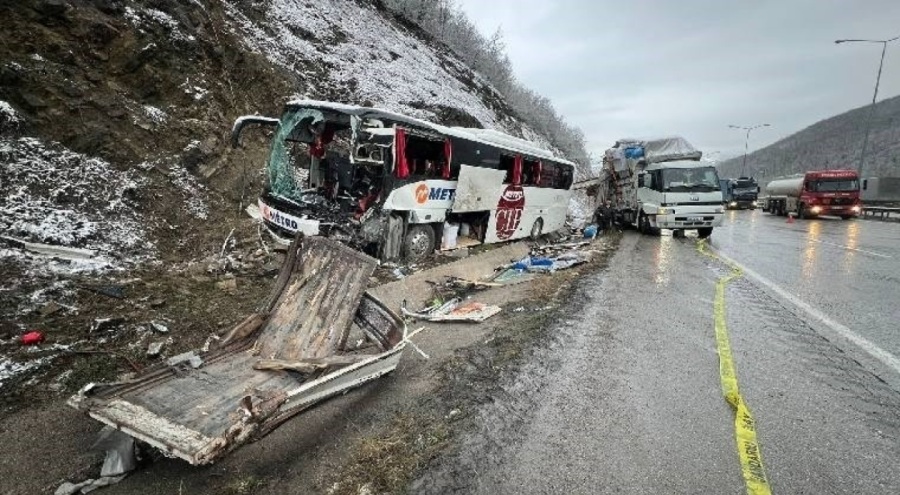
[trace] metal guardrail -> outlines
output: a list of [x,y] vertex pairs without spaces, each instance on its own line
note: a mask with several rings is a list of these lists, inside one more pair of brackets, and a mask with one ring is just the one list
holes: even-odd
[[[863,216],[867,217],[876,218],[883,220],[895,220],[900,221],[900,207],[891,207],[869,206],[864,206],[862,212]],[[898,216],[895,218],[891,217],[892,213]]]

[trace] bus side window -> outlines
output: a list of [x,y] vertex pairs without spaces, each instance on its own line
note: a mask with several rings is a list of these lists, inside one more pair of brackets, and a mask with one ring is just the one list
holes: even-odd
[[507,172],[502,184],[511,184],[513,180],[514,171],[515,167],[515,157],[511,155],[501,154],[500,159],[499,165],[498,169]]
[[562,166],[562,170],[561,179],[557,184],[557,189],[564,189],[568,190],[572,185],[574,178],[573,169],[568,166]]
[[544,188],[555,188],[559,177],[558,178],[561,167],[557,164],[546,160],[542,164],[541,177],[538,186]]
[[522,186],[537,186],[540,178],[540,161],[529,159],[525,159],[523,163],[522,178]]
[[437,178],[441,177],[445,158],[445,142],[427,139],[411,134],[407,134],[406,154],[409,164],[411,176],[418,178]]

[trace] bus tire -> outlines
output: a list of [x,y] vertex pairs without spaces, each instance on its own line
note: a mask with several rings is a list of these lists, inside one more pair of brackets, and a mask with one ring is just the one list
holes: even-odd
[[531,230],[530,235],[530,240],[538,240],[543,233],[543,220],[539,217],[534,223]]
[[408,230],[403,243],[403,255],[406,260],[413,261],[421,259],[433,253],[435,248],[435,232],[432,226],[427,224],[418,224],[410,226]]
[[709,238],[713,231],[713,227],[708,227],[706,228],[698,228],[697,230],[699,239],[704,239]]

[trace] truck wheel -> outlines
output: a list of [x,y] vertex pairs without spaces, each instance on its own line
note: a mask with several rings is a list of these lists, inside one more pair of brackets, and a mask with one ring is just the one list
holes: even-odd
[[434,230],[430,225],[424,224],[414,225],[410,227],[404,240],[403,249],[403,254],[405,259],[411,261],[419,260],[434,252],[435,246],[435,234]]
[[538,240],[542,234],[543,224],[543,220],[539,217],[534,223],[530,233],[530,239],[534,240]]
[[645,214],[641,213],[638,218],[638,227],[637,229],[641,234],[646,235],[648,234],[648,229],[649,227],[647,219]]
[[807,219],[807,216],[805,212],[805,208],[803,204],[799,202],[797,209],[797,217],[800,219]]
[[704,239],[708,238],[711,234],[713,231],[713,227],[708,227],[710,228],[699,228],[697,229],[698,235],[699,238]]
[[846,220],[854,218],[852,215],[850,216],[842,216],[840,217],[844,220]]

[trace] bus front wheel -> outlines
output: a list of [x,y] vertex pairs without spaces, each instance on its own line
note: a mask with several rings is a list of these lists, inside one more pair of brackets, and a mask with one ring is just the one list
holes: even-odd
[[424,224],[410,226],[408,230],[403,245],[403,250],[404,258],[410,261],[419,260],[434,252],[435,247],[435,234],[434,230],[430,225]]

